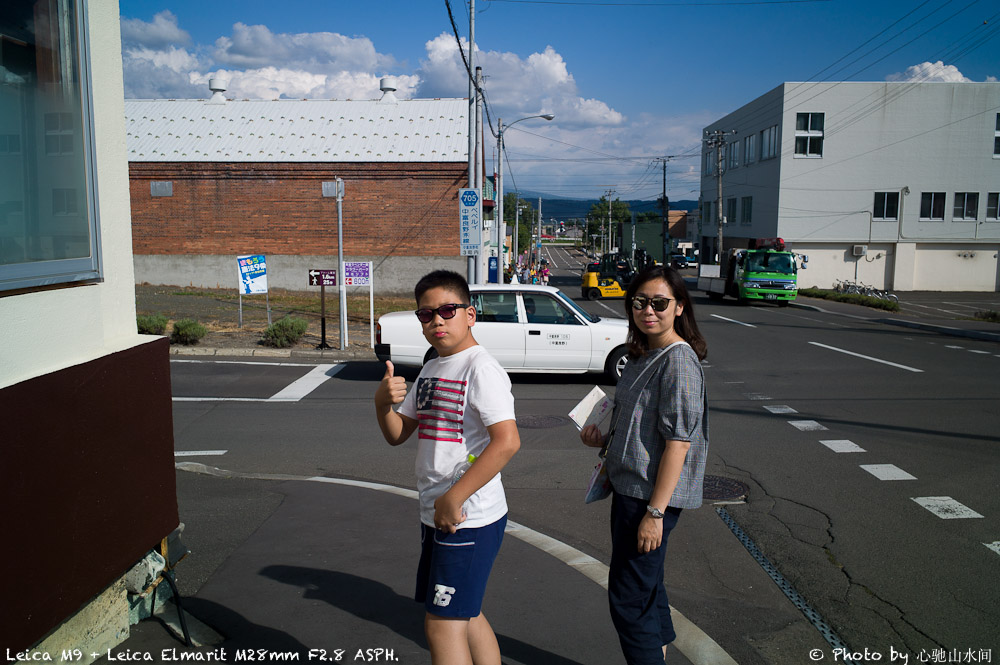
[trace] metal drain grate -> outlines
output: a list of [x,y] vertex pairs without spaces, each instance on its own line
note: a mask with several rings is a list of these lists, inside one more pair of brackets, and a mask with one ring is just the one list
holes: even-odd
[[[724,508],[718,507],[716,511],[727,525],[753,557],[795,606],[801,610],[806,617],[819,631],[825,640],[835,649],[840,649],[842,653],[851,653],[844,643],[816,610],[812,608],[766,557],[759,549],[753,541],[732,518]],[[840,655],[838,661],[850,665],[855,661],[845,655]]]

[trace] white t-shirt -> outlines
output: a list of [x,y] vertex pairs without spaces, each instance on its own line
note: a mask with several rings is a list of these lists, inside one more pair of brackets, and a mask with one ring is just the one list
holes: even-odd
[[[401,415],[417,420],[418,452],[415,460],[421,522],[433,528],[434,502],[452,486],[455,471],[471,454],[478,457],[490,442],[487,426],[515,418],[514,403],[509,377],[499,364],[483,347],[476,345],[454,355],[436,358],[427,362],[398,410]],[[477,528],[491,524],[507,513],[507,504],[499,473],[469,499],[467,517],[457,528]]]

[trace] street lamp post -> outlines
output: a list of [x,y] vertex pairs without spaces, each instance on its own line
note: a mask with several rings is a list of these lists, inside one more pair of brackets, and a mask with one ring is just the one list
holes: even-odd
[[[497,155],[498,159],[497,178],[497,203],[496,208],[498,243],[498,282],[503,284],[503,243],[505,236],[505,226],[503,216],[503,194],[502,181],[503,159],[503,138],[504,126],[501,118],[498,118],[498,148]],[[555,116],[551,114],[541,114],[521,118],[507,125],[507,129],[520,121],[536,118],[542,118],[550,122]]]

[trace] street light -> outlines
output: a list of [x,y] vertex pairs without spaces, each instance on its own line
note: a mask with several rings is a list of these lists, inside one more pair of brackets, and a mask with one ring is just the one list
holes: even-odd
[[[498,283],[503,283],[503,244],[505,237],[505,225],[503,215],[503,195],[502,180],[503,158],[503,137],[504,127],[502,118],[498,118],[498,159],[497,182],[497,204],[496,208],[498,243]],[[521,118],[507,125],[508,128],[521,121],[536,118],[542,118],[548,121],[553,120],[555,116],[551,114],[541,114]]]

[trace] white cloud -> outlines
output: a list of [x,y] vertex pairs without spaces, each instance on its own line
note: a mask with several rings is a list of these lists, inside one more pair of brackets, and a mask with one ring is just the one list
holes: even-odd
[[391,56],[378,53],[370,39],[364,37],[354,38],[330,32],[321,32],[292,34],[271,32],[266,26],[260,25],[249,26],[238,22],[233,27],[232,37],[220,37],[215,43],[214,57],[220,64],[232,66],[253,68],[276,67],[280,69],[303,69],[330,74],[336,71],[363,72],[380,72],[396,66],[395,61]]
[[139,19],[121,19],[121,34],[124,42],[137,44],[154,49],[161,48],[174,44],[188,45],[191,41],[190,34],[186,31],[179,28],[176,16],[167,9],[155,15],[152,22],[146,22]]
[[966,77],[953,65],[945,65],[941,60],[935,63],[927,62],[908,67],[904,72],[895,73],[886,77],[886,81],[927,82],[972,82]]

